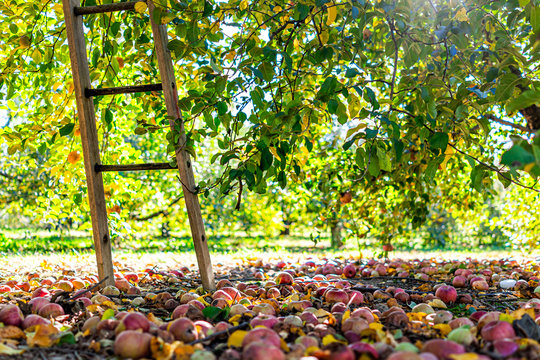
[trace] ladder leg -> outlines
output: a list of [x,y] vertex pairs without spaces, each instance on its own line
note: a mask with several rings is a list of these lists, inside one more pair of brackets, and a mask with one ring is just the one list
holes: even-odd
[[94,106],[92,98],[86,98],[84,94],[86,88],[91,88],[83,28],[82,17],[74,15],[74,7],[80,6],[80,0],[63,0],[63,7],[65,19],[76,98],[77,107],[83,150],[84,161],[93,233],[94,245],[97,259],[98,275],[100,280],[107,278],[103,285],[114,285],[114,277],[109,230],[108,229],[106,205],[102,175],[95,171],[95,165],[100,164],[99,147]]
[[[196,186],[193,173],[191,160],[189,154],[179,147],[176,152],[176,157],[181,179],[183,184],[183,191],[195,250],[203,286],[207,290],[215,290],[215,285],[214,276],[200,206],[197,194],[192,192]],[[147,3],[150,15],[152,30],[154,36],[156,53],[166,106],[168,114],[172,119],[179,119],[181,122],[181,113],[178,107],[178,94],[173,65],[170,52],[167,48],[168,38],[166,26],[155,23],[153,14],[155,6],[152,0],[148,0]],[[179,145],[184,144],[186,137],[183,123],[181,123]],[[176,121],[171,119],[170,124],[172,130]]]

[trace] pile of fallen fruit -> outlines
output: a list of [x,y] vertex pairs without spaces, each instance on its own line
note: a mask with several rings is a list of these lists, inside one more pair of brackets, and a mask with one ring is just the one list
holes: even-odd
[[117,268],[115,286],[100,287],[96,277],[63,270],[56,275],[33,273],[0,279],[0,357],[11,355],[19,359],[55,358],[99,359],[103,358],[210,359],[326,359],[437,360],[540,359],[540,265],[512,260],[458,261],[438,262],[431,260],[356,261],[352,260],[315,259],[295,263],[282,261],[270,263],[252,259],[243,266],[221,268],[216,292],[205,292],[198,282],[196,272],[187,268],[161,270],[154,266],[138,272],[131,268]]

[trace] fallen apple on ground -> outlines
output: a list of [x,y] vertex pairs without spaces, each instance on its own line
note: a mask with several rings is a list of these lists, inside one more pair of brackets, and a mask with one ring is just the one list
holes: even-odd
[[[238,275],[220,279],[217,291],[205,292],[198,282],[197,272],[183,266],[181,270],[127,268],[116,275],[116,285],[98,289],[96,277],[82,273],[72,277],[50,274],[40,278],[39,273],[28,274],[28,283],[20,279],[9,279],[0,283],[4,295],[0,298],[0,340],[11,343],[5,352],[21,350],[31,358],[40,346],[50,347],[51,352],[66,342],[76,342],[78,347],[102,356],[113,353],[120,358],[178,358],[231,360],[302,359],[452,360],[456,358],[487,360],[486,353],[519,359],[540,353],[540,346],[535,334],[540,333],[540,296],[538,292],[540,268],[522,265],[509,260],[459,261],[414,260],[313,259],[300,261],[280,260],[275,263],[250,260],[247,266],[225,267],[223,275],[232,270]],[[512,308],[500,309],[505,299],[511,299]],[[167,276],[176,280],[164,282]]]

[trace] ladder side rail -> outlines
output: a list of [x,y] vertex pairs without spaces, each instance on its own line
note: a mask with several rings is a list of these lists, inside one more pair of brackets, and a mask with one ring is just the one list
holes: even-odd
[[167,47],[168,41],[168,35],[165,25],[157,24],[154,20],[154,14],[155,6],[152,0],[147,1],[155,44],[156,54],[166,106],[168,114],[171,118],[170,123],[171,129],[175,128],[176,120],[180,121],[180,139],[176,153],[176,157],[180,175],[189,221],[201,279],[203,286],[206,290],[215,290],[215,281],[208,246],[207,238],[202,217],[198,196],[194,191],[196,187],[190,156],[182,147],[186,140],[184,125],[181,118],[181,113],[178,106],[178,94],[173,65],[170,53]]
[[84,93],[86,88],[91,87],[82,18],[75,15],[74,9],[80,5],[80,0],[63,0],[63,5],[73,78],[82,144],[85,170],[86,176],[95,250],[97,259],[98,275],[100,280],[108,279],[101,286],[114,285],[114,274],[112,260],[111,245],[107,219],[107,212],[102,175],[95,171],[95,165],[100,164],[99,145],[96,124],[94,104],[92,98],[87,98]]

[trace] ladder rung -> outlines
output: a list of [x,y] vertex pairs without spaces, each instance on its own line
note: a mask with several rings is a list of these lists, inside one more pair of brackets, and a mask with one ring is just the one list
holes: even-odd
[[162,84],[160,83],[158,84],[153,84],[133,86],[128,86],[109,88],[85,89],[85,97],[99,96],[106,95],[122,94],[142,92],[158,91],[162,91]]
[[178,167],[172,166],[168,163],[145,163],[141,164],[137,164],[115,165],[111,165],[95,164],[95,172],[110,172],[131,171],[156,170],[165,170],[176,169]]
[[122,2],[102,5],[74,7],[74,14],[78,16],[80,15],[95,14],[118,11],[129,10],[134,10],[136,3],[141,2],[147,2],[143,0],[138,1]]

